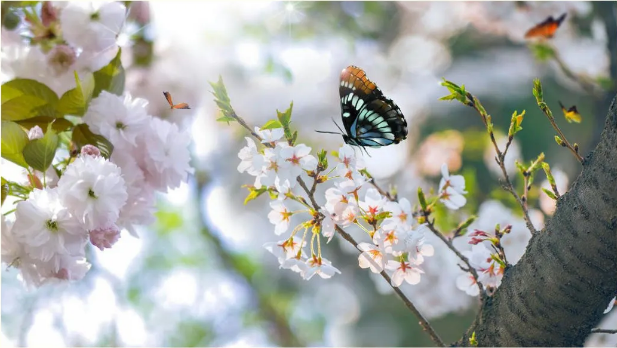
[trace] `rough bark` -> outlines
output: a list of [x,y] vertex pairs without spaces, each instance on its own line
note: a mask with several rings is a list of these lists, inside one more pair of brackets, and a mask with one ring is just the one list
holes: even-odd
[[617,294],[617,96],[611,105],[599,143],[593,152],[586,157],[581,173],[568,192],[558,199],[555,215],[547,223],[544,229],[530,240],[525,254],[517,264],[507,269],[501,285],[493,296],[487,300],[471,327],[457,345],[469,346],[469,338],[474,331],[480,346],[582,346],[591,329],[597,325],[610,300]]

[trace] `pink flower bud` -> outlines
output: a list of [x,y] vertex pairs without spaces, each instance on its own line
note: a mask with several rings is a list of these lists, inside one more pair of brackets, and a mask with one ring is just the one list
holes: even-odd
[[480,230],[475,229],[473,233],[470,234],[470,236],[474,237],[479,236],[486,237],[489,235],[485,232]]
[[45,1],[42,6],[41,11],[41,19],[42,23],[45,27],[49,27],[50,25],[51,24],[57,20],[57,11],[53,6],[51,2]]
[[33,126],[28,132],[28,136],[29,140],[33,140],[43,138],[44,136],[44,134],[42,130],[39,126]]
[[473,238],[469,241],[469,244],[475,245],[481,243],[483,240],[484,239],[476,238],[475,237]]
[[77,57],[74,49],[67,45],[57,45],[51,50],[47,56],[47,62],[49,66],[54,72],[56,76],[66,73],[75,62]]
[[120,236],[120,230],[115,224],[112,224],[99,228],[90,231],[90,240],[92,244],[102,250],[105,248],[111,248],[113,244],[117,242]]
[[84,155],[89,155],[95,157],[101,156],[100,155],[100,151],[97,147],[93,145],[87,144],[81,148],[81,154]]

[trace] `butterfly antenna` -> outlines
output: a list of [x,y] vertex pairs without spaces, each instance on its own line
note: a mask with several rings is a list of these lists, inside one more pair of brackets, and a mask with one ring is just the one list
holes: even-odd
[[341,134],[345,134],[341,128],[336,122],[332,117],[332,119],[333,123],[337,126],[336,127],[340,130]]
[[322,131],[316,130],[314,131],[320,133],[331,134],[340,135],[340,133],[327,131]]

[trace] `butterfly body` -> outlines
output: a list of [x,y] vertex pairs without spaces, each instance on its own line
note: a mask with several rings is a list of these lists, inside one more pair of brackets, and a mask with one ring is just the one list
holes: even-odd
[[172,98],[170,93],[168,92],[163,92],[164,95],[166,99],[170,106],[170,109],[190,109],[189,105],[186,103],[173,104]]
[[531,38],[540,37],[544,38],[549,39],[553,37],[556,31],[564,20],[567,14],[566,12],[556,19],[550,16],[544,21],[538,24],[532,28],[527,31],[524,38]]
[[397,144],[406,138],[408,130],[406,121],[399,107],[390,99],[384,96],[380,89],[366,77],[366,73],[361,69],[355,66],[350,66],[341,71],[339,91],[341,102],[341,110],[344,127],[346,132],[343,136],[345,143],[355,146],[368,147],[378,147]]

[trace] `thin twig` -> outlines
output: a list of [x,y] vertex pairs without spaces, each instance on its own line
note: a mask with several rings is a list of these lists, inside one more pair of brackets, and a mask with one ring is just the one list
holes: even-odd
[[570,150],[580,163],[584,163],[584,160],[578,152],[569,142],[564,134],[556,123],[554,117],[548,108],[548,106],[544,107],[539,107],[547,117],[552,126],[558,134],[564,144],[562,145]]
[[424,213],[428,228],[433,232],[434,236],[435,235],[445,243],[448,247],[451,250],[464,262],[467,267],[467,271],[471,273],[480,291],[480,299],[483,304],[486,295],[483,285],[479,280],[479,276],[475,268],[471,266],[469,259],[465,256],[459,251],[454,246],[451,240],[447,239],[440,231],[438,231],[434,225],[434,221],[429,221],[429,216],[427,212]]
[[[468,269],[463,271],[471,273],[479,288],[481,296],[480,300],[483,302],[485,295],[483,288],[483,285],[479,282],[479,277],[476,271],[470,264],[468,258],[461,254],[454,246],[451,239],[446,238],[441,232],[437,231],[433,223],[434,222],[429,221],[429,214],[421,210],[415,211],[411,214],[415,217],[420,216],[424,216],[425,219],[430,230],[441,240],[445,243],[447,247],[451,250],[466,264]],[[382,190],[376,183],[372,182],[372,184],[377,190],[381,192]],[[391,198],[387,198],[391,201],[396,202],[396,200]]]
[[602,329],[598,328],[595,328],[591,330],[591,333],[596,333],[613,334],[617,334],[617,330]]
[[[429,323],[423,316],[415,306],[406,296],[399,288],[392,285],[390,276],[389,276],[384,269],[380,274],[384,278],[414,315],[419,319],[419,323],[422,328],[428,333],[431,338],[437,345],[441,347],[445,347],[445,344]],[[358,247],[358,243],[350,235],[337,225],[336,228],[337,232],[346,240],[352,244],[358,250],[361,252],[363,251]]]
[[[414,315],[417,317],[421,326],[438,346],[445,347],[444,343],[429,323],[401,290],[391,284],[391,279],[385,270],[380,273]],[[300,186],[306,193],[315,211],[322,215],[319,211],[321,206],[315,201],[314,195],[317,178],[318,176],[316,175],[311,189],[309,189],[303,179],[299,175],[296,179]],[[363,252],[358,247],[358,243],[347,233],[336,224],[336,230],[342,237],[353,245],[358,251]],[[234,118],[257,139],[261,141],[261,137],[250,129],[247,123],[241,118],[237,114],[233,113],[232,116]],[[270,144],[263,144],[267,146]]]
[[[507,149],[512,141],[512,137],[508,139],[508,143],[504,152],[501,152],[497,143],[493,132],[490,132],[490,138],[497,154],[496,160],[502,172],[505,182],[504,188],[513,196],[522,209],[525,221],[528,228],[532,234],[538,233],[532,222],[526,206],[520,196],[519,196],[511,182],[504,163]],[[480,115],[486,127],[488,125],[486,117],[484,114],[476,104],[476,98],[468,92],[467,97],[469,101],[467,105],[475,109]]]

